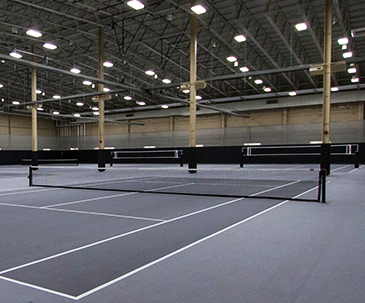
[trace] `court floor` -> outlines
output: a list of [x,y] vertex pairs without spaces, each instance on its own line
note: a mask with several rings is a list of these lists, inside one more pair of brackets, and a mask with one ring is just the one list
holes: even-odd
[[259,199],[189,196],[65,189],[28,187],[28,168],[22,167],[0,166],[0,302],[12,302],[225,302],[342,302],[341,298],[364,298],[363,284],[365,277],[361,268],[364,263],[363,216],[365,208],[361,202],[365,192],[360,180],[365,174],[364,168],[356,169],[347,165],[333,166],[328,185],[328,204]]

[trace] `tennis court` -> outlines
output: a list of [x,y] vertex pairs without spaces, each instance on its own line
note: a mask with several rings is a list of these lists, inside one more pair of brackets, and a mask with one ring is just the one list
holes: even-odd
[[[245,279],[251,282],[252,278],[245,273],[255,258],[253,252],[257,253],[263,258],[268,258],[271,253],[279,259],[288,257],[280,244],[277,251],[270,251],[271,241],[260,248],[254,246],[262,240],[251,238],[254,234],[267,239],[272,229],[285,228],[287,217],[276,218],[281,211],[290,212],[300,209],[304,218],[312,211],[324,214],[326,204],[317,203],[287,202],[289,200],[241,198],[132,192],[81,190],[68,188],[28,187],[28,168],[18,167],[2,167],[1,179],[3,185],[0,194],[2,237],[0,277],[2,282],[11,285],[9,289],[20,289],[26,293],[28,298],[36,294],[37,302],[45,302],[51,298],[52,302],[66,302],[77,300],[84,302],[97,302],[101,292],[110,296],[107,302],[137,302],[136,294],[131,295],[125,288],[137,277],[150,284],[147,290],[161,284],[176,283],[172,288],[181,301],[192,302],[175,292],[178,284],[183,294],[198,275],[211,273],[215,278],[219,273],[217,266],[227,267],[221,274],[231,274],[232,266],[238,266]],[[364,171],[355,169],[349,165],[333,166],[333,179],[339,178],[343,179]],[[215,281],[208,275],[196,285],[203,292],[205,284],[228,283],[231,279]],[[208,247],[217,241],[228,255],[218,256],[216,250]],[[169,289],[165,289],[163,296],[155,288],[154,299],[164,300],[165,296],[171,300]],[[183,272],[198,260],[209,265],[192,267],[187,277]],[[125,290],[121,297],[112,299],[115,292],[115,285]],[[152,280],[143,277],[152,270],[158,270],[158,275]],[[198,253],[186,263],[179,260],[194,251]],[[319,221],[315,226],[306,226],[301,232],[307,235],[312,228],[318,228]],[[236,244],[246,260],[237,261]],[[260,265],[252,275],[266,275]],[[232,284],[236,291],[226,295],[232,299],[241,294]],[[303,228],[306,220],[296,218],[298,223],[297,228]],[[251,228],[256,222],[262,225],[252,234]],[[230,234],[240,231],[241,235],[237,239],[230,238]],[[295,231],[286,232],[289,237],[295,237]],[[275,222],[268,230],[266,225],[273,220]],[[229,166],[225,166],[226,170],[240,170]],[[323,236],[315,235],[315,243]],[[245,235],[251,239],[238,240]],[[281,169],[291,169],[289,164]],[[289,194],[301,195],[300,191]],[[305,187],[304,196],[309,193]],[[247,235],[246,226],[251,230]],[[126,168],[122,165],[117,170]],[[171,267],[171,262],[178,262]],[[211,296],[204,296],[204,301]],[[227,264],[226,257],[231,258]]]

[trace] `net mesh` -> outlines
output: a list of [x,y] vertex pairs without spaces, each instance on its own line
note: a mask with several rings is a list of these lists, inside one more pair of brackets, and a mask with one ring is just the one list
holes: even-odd
[[254,197],[317,201],[319,189],[319,170],[314,166],[306,166],[293,167],[293,165],[277,165],[273,166],[267,165],[263,167],[259,165],[246,166],[242,168],[236,165],[200,165],[196,174],[189,173],[186,167],[179,167],[175,165],[120,165],[116,167],[111,167],[100,173],[95,166],[61,167],[43,167],[31,168],[31,185],[36,186],[58,187],[120,191],[127,191],[153,193],[186,194],[212,196],[237,197]]

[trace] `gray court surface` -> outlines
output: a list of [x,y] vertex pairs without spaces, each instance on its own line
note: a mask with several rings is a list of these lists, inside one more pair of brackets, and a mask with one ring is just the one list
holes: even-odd
[[57,302],[178,302],[364,302],[365,262],[364,220],[365,208],[363,204],[365,168],[355,169],[349,165],[332,166],[332,173],[328,180],[328,203],[277,201],[279,200],[188,196],[83,190],[28,187],[27,167],[0,166],[0,303],[21,302],[34,303]]

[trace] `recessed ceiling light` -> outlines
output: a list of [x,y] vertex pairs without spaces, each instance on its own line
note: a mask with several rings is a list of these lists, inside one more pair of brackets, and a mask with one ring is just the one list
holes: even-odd
[[348,38],[344,37],[346,38],[342,38],[338,39],[339,46],[340,45],[345,45],[349,43],[349,42]]
[[130,0],[132,1],[128,1],[127,4],[127,5],[136,10],[139,10],[144,8],[144,4],[139,1],[135,0]]
[[296,96],[297,94],[297,93],[293,91],[294,92],[291,92],[287,93],[291,96]]
[[242,42],[246,41],[246,37],[243,35],[238,35],[233,38],[238,42]]
[[332,87],[331,90],[333,92],[339,91],[339,88],[337,87]]
[[97,112],[93,112],[93,115],[99,115],[100,113],[96,111]]
[[353,77],[351,80],[352,83],[356,83],[359,82],[359,78],[357,77]]
[[346,52],[344,53],[343,54],[343,58],[349,58],[353,56],[353,53],[351,52]]
[[113,63],[108,61],[107,61],[103,63],[103,66],[108,67],[108,68],[113,67]]
[[198,95],[196,95],[196,100],[201,100],[202,98],[202,96]]
[[247,67],[242,67],[240,68],[241,72],[248,72],[249,70],[249,68]]
[[98,111],[100,109],[97,107],[92,107],[93,112],[94,111]]
[[137,101],[136,103],[141,106],[147,105],[146,104],[146,103],[142,101]]
[[191,92],[190,91],[189,89],[185,89],[184,91],[183,89],[183,93],[187,94]]
[[205,6],[204,8],[202,5],[195,5],[191,7],[191,10],[198,15],[203,14],[206,12]]
[[82,116],[78,113],[75,113],[74,116],[75,117],[79,117]]
[[77,74],[78,74],[82,71],[81,70],[75,67],[74,67],[70,69],[70,72]]
[[110,88],[104,87],[103,90],[105,92],[110,92],[111,89]]
[[88,80],[86,80],[82,82],[84,85],[92,85],[92,82]]
[[295,25],[295,26],[298,32],[299,31],[303,31],[307,29],[307,27],[306,23],[299,23]]
[[3,84],[0,84],[0,88],[3,88]]
[[357,69],[353,67],[348,69],[348,73],[356,73],[357,71]]
[[124,99],[127,100],[132,100],[132,97],[130,96],[124,96]]
[[55,115],[59,115],[61,113],[57,111],[54,111],[53,114]]
[[156,75],[154,74],[156,73],[152,70],[148,70],[144,72],[146,73],[144,74],[146,74],[150,76]]
[[39,111],[43,111],[45,109],[42,107],[37,107],[36,109]]
[[77,102],[76,105],[79,106],[83,106],[85,104],[82,102]]
[[164,109],[168,109],[170,107],[167,105],[162,105],[161,107]]
[[38,38],[42,36],[42,33],[38,31],[33,29],[30,29],[26,31],[26,34],[30,36]]
[[260,79],[256,79],[255,81],[254,79],[254,83],[259,85],[260,84],[264,83],[262,82],[264,81]]
[[162,82],[166,84],[170,84],[171,82],[171,80],[169,79],[163,79]]
[[12,101],[12,104],[15,105],[19,105],[21,103],[18,101]]
[[14,51],[10,53],[10,57],[11,56],[18,59],[22,58],[22,55],[19,53],[15,51]]
[[347,48],[348,48],[346,44],[345,44],[343,45],[342,46],[342,50],[347,50]]
[[36,90],[36,94],[41,94],[43,92],[41,90],[37,89]]
[[229,62],[233,62],[237,61],[237,58],[234,56],[231,56],[227,57],[227,59]]
[[53,95],[53,99],[60,99],[62,97],[59,95]]
[[269,87],[265,87],[264,90],[266,92],[270,92],[273,90]]
[[43,47],[48,49],[53,50],[57,49],[57,46],[51,43],[45,43],[44,42]]

